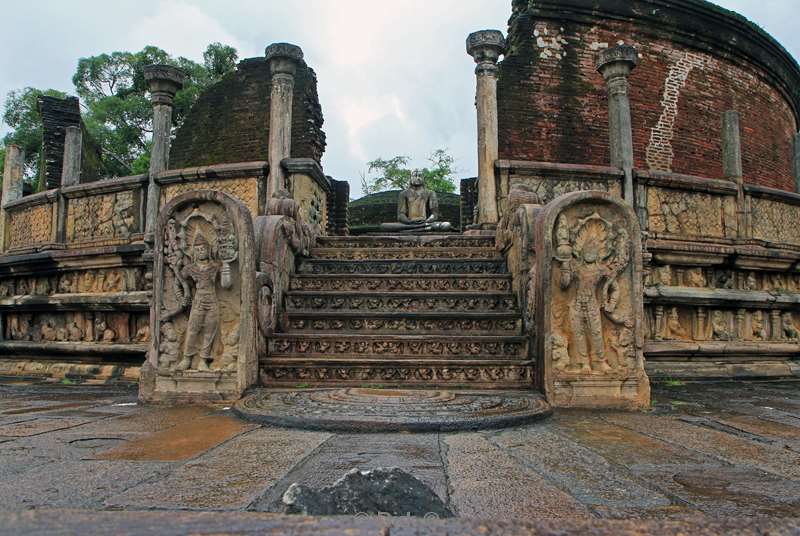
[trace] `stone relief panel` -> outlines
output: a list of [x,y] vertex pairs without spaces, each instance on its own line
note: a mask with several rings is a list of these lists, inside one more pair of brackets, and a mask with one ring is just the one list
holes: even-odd
[[164,400],[179,397],[191,400],[225,400],[237,398],[256,379],[255,334],[256,301],[255,248],[251,215],[243,203],[223,192],[198,190],[176,197],[162,209],[157,223],[153,277],[154,284],[150,329],[151,341],[148,359],[142,369],[140,396],[144,401]]
[[299,204],[299,216],[303,221],[317,230],[317,234],[323,234],[327,225],[327,194],[320,188],[318,184],[309,177],[301,174],[296,174],[291,176],[292,192],[293,197]]
[[165,269],[163,276],[162,314],[159,328],[162,338],[158,364],[159,370],[182,371],[235,370],[236,340],[238,336],[238,317],[239,289],[235,282],[235,266],[238,256],[238,241],[231,222],[221,206],[209,203],[187,207],[169,220],[163,236]]
[[8,212],[8,249],[19,249],[36,246],[51,242],[53,238],[53,221],[52,204],[47,203]]
[[652,287],[661,285],[667,286],[729,290],[760,291],[779,293],[800,293],[800,274],[792,273],[729,269],[730,268],[715,268],[663,265],[650,267],[645,277],[645,286]]
[[257,179],[253,178],[241,178],[237,179],[229,179],[179,183],[164,185],[161,191],[161,205],[162,207],[178,196],[183,194],[201,189],[211,190],[223,192],[239,200],[244,203],[250,212],[254,216],[258,214],[258,208]]
[[109,268],[61,272],[44,276],[35,276],[19,277],[0,280],[0,298],[24,296],[48,296],[66,294],[95,294],[143,291],[151,288],[150,282],[145,278],[144,268]]
[[141,232],[138,220],[139,206],[138,208],[139,190],[120,192],[70,199],[68,205],[66,227],[66,237],[68,242],[81,243],[103,241],[123,241],[129,239],[131,234]]
[[640,231],[632,209],[607,194],[586,192],[566,195],[547,205],[539,214],[536,221],[538,266],[536,303],[544,307],[537,314],[545,372],[545,390],[551,403],[561,406],[626,407],[631,409],[649,405],[649,381],[645,373],[642,350],[643,345]]
[[647,338],[652,341],[697,342],[766,343],[777,343],[798,342],[800,335],[798,328],[798,316],[795,312],[775,309],[729,308],[695,306],[680,306],[651,304],[646,308]]
[[651,186],[647,190],[647,207],[649,218],[649,232],[679,237],[700,236],[717,238],[734,237],[736,232],[736,215],[735,199],[730,196],[723,196],[704,193],[661,188]]
[[509,191],[517,185],[523,185],[525,189],[538,197],[540,204],[546,204],[560,196],[569,193],[579,191],[601,191],[610,193],[616,196],[621,196],[621,189],[619,180],[594,180],[586,178],[578,179],[570,179],[535,177],[514,176],[509,179]]
[[772,200],[753,197],[751,201],[752,234],[753,238],[764,240],[772,242],[800,245],[800,230],[796,224],[800,219],[800,206],[780,202]]
[[120,344],[140,344],[149,342],[149,319],[144,314],[99,312],[59,312],[55,313],[14,313],[6,315],[4,338],[11,341],[89,343]]

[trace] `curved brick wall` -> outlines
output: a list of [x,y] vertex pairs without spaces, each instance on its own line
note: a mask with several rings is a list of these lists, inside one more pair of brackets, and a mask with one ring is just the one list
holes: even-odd
[[[268,160],[269,121],[271,80],[269,66],[264,58],[252,58],[241,61],[236,70],[202,93],[178,131],[171,149],[170,169],[216,164],[258,161]],[[310,158],[320,162],[327,142],[322,128],[323,118],[317,92],[317,80],[314,71],[303,64],[296,73],[293,103],[291,156],[297,158]]]
[[498,90],[500,159],[603,165],[609,162],[607,127],[607,99],[602,77],[595,71],[594,60],[597,49],[623,41],[638,48],[643,58],[630,79],[636,166],[640,168],[721,178],[721,115],[731,109],[741,112],[745,182],[793,191],[792,146],[800,108],[800,69],[790,55],[768,35],[743,18],[701,0],[514,0],[508,33],[509,51],[502,64]]

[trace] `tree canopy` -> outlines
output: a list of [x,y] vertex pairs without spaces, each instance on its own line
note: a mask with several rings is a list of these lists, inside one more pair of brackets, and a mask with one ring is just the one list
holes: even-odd
[[[202,64],[183,57],[174,57],[158,47],[148,46],[138,52],[119,51],[80,59],[72,80],[77,96],[81,99],[83,121],[90,136],[100,145],[109,176],[118,176],[147,172],[149,165],[149,154],[152,130],[152,108],[146,94],[147,84],[144,78],[144,67],[150,64],[166,64],[175,66],[187,73],[187,79],[183,89],[176,94],[173,117],[174,126],[179,126],[201,92],[235,69],[238,54],[235,48],[219,43],[211,43],[205,51]],[[9,143],[20,145],[26,152],[26,176],[30,178],[38,176],[42,134],[37,102],[39,96],[46,95],[64,98],[67,94],[53,89],[43,90],[30,87],[10,92],[6,97],[2,120],[13,130],[3,138],[3,146]]]
[[449,154],[447,149],[437,149],[431,153],[427,160],[431,165],[420,169],[409,168],[408,164],[412,161],[409,156],[399,155],[388,159],[378,158],[368,162],[368,173],[373,176],[362,176],[362,189],[365,195],[393,189],[407,189],[414,170],[420,172],[427,188],[433,191],[441,193],[453,193],[456,188],[454,176],[457,171],[454,167],[455,159]]

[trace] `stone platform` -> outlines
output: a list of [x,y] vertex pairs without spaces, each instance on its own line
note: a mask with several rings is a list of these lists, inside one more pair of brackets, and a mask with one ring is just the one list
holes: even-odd
[[521,391],[499,392],[354,388],[285,390],[261,389],[242,399],[234,408],[235,412],[244,419],[264,424],[312,430],[368,432],[426,432],[495,429],[524,424],[548,417],[553,411],[539,393]]

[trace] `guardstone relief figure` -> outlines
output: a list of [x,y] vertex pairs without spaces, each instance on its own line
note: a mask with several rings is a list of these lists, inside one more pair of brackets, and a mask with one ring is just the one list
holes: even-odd
[[566,368],[567,372],[578,373],[607,372],[625,363],[619,363],[615,353],[606,351],[603,333],[603,317],[615,324],[622,325],[629,321],[624,311],[618,311],[619,289],[617,278],[630,261],[630,254],[627,231],[617,228],[594,212],[577,222],[571,229],[562,215],[557,222],[555,236],[557,244],[556,255],[557,268],[560,272],[559,282],[562,292],[575,286],[574,295],[569,306],[569,322],[574,342],[570,363]]
[[397,223],[385,223],[381,225],[381,230],[391,232],[444,232],[451,230],[451,224],[447,222],[439,222],[439,207],[436,193],[426,188],[422,177],[419,171],[413,171],[408,188],[399,194],[398,202]]
[[[218,288],[225,290],[232,288],[231,264],[236,260],[238,255],[236,239],[227,220],[220,221],[216,216],[209,216],[196,207],[182,222],[171,218],[165,229],[164,258],[173,276],[172,292],[178,307],[162,316],[161,365],[178,371],[194,370],[208,371],[216,357],[215,347],[220,335],[221,320]],[[188,308],[188,314],[183,335],[182,351],[175,352],[174,343],[181,337],[173,320],[185,313]],[[229,353],[223,357],[220,367],[230,369],[230,364],[235,362]],[[229,332],[226,337],[233,336]]]

